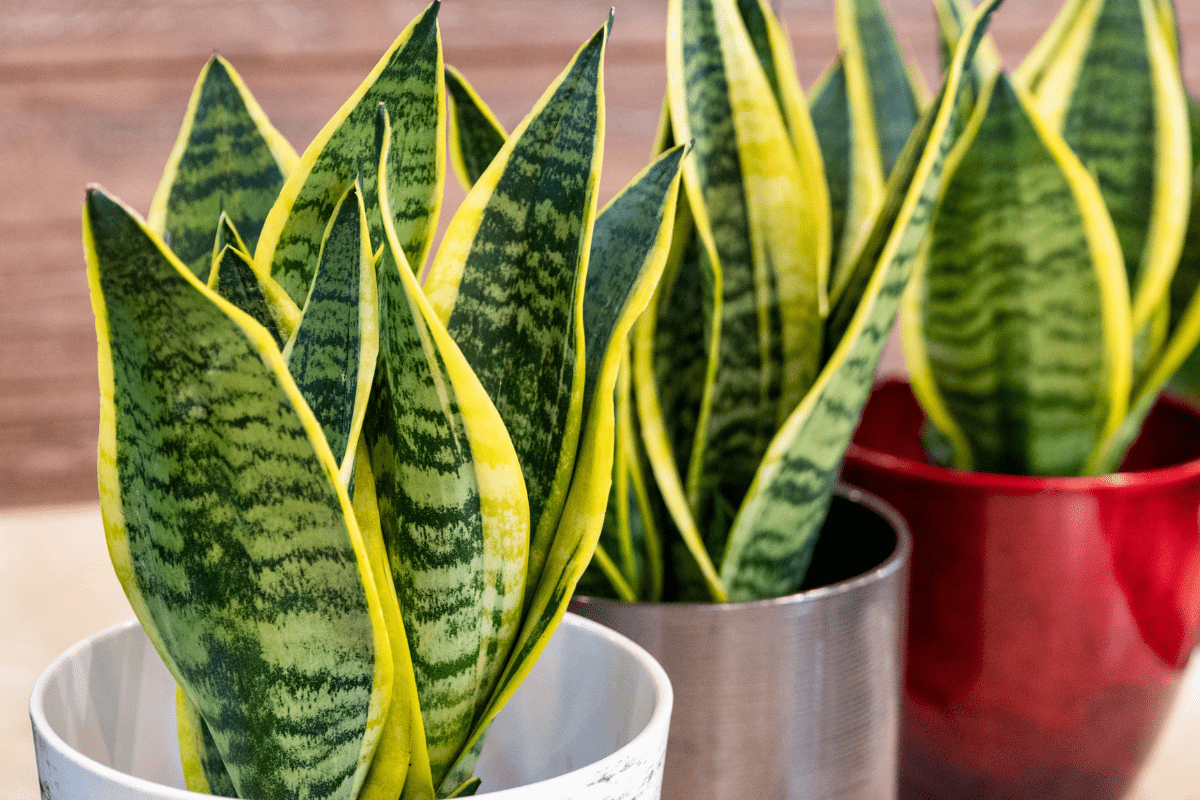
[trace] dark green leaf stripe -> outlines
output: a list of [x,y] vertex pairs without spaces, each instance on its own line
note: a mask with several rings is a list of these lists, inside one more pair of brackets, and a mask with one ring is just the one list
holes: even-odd
[[781,112],[785,114],[780,75],[776,67],[776,59],[772,49],[772,44],[765,14],[769,13],[763,7],[760,0],[737,0],[737,10],[774,96],[779,104]]
[[447,93],[450,101],[449,116],[449,140],[452,165],[463,187],[469,189],[482,174],[502,147],[507,136],[501,124],[461,73],[452,67],[446,66],[445,76]]
[[402,155],[392,159],[392,184],[400,188],[393,200],[394,221],[409,263],[419,269],[427,253],[440,202],[440,188],[444,170],[443,83],[443,68],[437,21],[437,0],[401,34],[364,82],[308,147],[270,212],[254,260],[268,266],[273,277],[299,305],[304,303],[315,270],[327,219],[346,188],[362,171],[364,201],[368,211],[373,253],[383,242],[382,223],[376,213],[375,128],[377,106],[382,102],[391,114],[394,152]]
[[362,781],[391,695],[392,665],[375,589],[361,578],[369,570],[347,495],[338,484],[334,462],[313,415],[304,404],[267,332],[202,285],[122,206],[92,188],[85,204],[84,237],[97,322],[102,399],[99,472],[106,531],[115,569],[148,635],[210,730],[235,785],[242,796],[281,798],[352,798]]
[[219,56],[213,56],[202,70],[191,99],[185,120],[148,215],[151,229],[164,237],[172,249],[203,281],[207,279],[213,255],[213,243],[221,214],[227,215],[252,249],[256,243],[265,219],[296,160],[296,153],[269,122],[232,67]]
[[[1001,0],[992,0],[982,8],[965,35],[943,86],[928,136],[921,132],[925,148],[909,147],[895,170],[903,176],[912,168],[912,180],[892,180],[888,194],[904,196],[896,217],[876,222],[889,232],[875,269],[850,324],[807,397],[783,425],[764,461],[743,507],[739,510],[720,570],[731,600],[773,597],[795,590],[803,578],[805,555],[823,521],[837,472],[867,397],[902,294],[926,233],[932,209],[940,192],[945,161],[952,143],[953,117],[965,62],[973,55],[992,12]],[[884,207],[896,207],[892,199]],[[915,167],[905,163],[911,157]]]
[[319,263],[298,327],[283,353],[286,363],[309,407],[314,411],[346,482],[350,476],[348,465],[353,463],[353,445],[357,442],[378,352],[378,336],[374,266],[360,184],[353,185],[336,205],[321,247]]
[[397,271],[402,268],[386,246],[379,265],[380,318],[380,360],[366,433],[379,501],[380,517],[391,570],[408,635],[434,784],[438,784],[468,735],[474,710],[475,671],[480,643],[478,614],[484,592],[482,523],[479,494],[470,448],[454,393],[441,358],[431,342],[422,317],[414,311]]
[[[1193,98],[1189,100],[1189,124],[1193,171],[1192,194],[1189,206],[1190,213],[1185,240],[1178,265],[1173,277],[1170,290],[1170,324],[1172,333],[1177,331],[1187,309],[1200,286],[1200,182],[1195,174],[1200,163],[1200,100]],[[1200,349],[1193,350],[1171,379],[1171,386],[1200,398]]]
[[182,690],[177,688],[176,697],[176,714],[180,753],[186,786],[189,791],[227,797],[237,797],[237,790],[225,767],[216,744],[197,708],[189,702]]
[[1109,412],[1109,372],[1102,290],[1082,212],[1067,175],[1043,140],[1005,76],[1000,75],[977,113],[983,116],[949,179],[932,227],[928,266],[921,282],[922,326],[932,375],[949,411],[969,443],[973,469],[1016,474],[1078,475],[1104,431]]
[[497,408],[514,443],[527,486],[534,534],[530,550],[529,584],[536,584],[541,562],[557,524],[578,446],[583,375],[581,325],[583,283],[593,218],[602,138],[603,101],[601,72],[608,27],[606,23],[580,51],[513,134],[453,219],[424,286],[431,302]]
[[289,318],[280,312],[278,304],[271,303],[250,258],[232,246],[226,246],[214,263],[208,286],[215,292],[252,317],[270,333],[278,348],[282,350],[290,337],[296,323],[295,318]]

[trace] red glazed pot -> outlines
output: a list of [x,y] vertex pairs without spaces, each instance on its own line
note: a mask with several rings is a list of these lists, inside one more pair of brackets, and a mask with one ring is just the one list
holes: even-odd
[[843,480],[880,497],[906,518],[913,541],[906,686],[902,719],[901,797],[943,800],[1004,798],[1049,800],[1118,798],[1130,784],[1170,710],[1177,681],[1197,641],[1200,610],[1200,412],[1185,403],[1162,399],[1151,413],[1119,473],[1093,478],[1040,478],[967,472],[933,466],[926,461],[920,435],[926,420],[907,383],[891,381],[876,386],[844,463]]

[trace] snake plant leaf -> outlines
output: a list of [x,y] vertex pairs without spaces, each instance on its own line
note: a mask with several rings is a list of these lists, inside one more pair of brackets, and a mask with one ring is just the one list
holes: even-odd
[[171,673],[206,722],[240,796],[291,798],[353,798],[364,780],[391,697],[392,663],[379,600],[347,494],[338,481],[336,464],[315,418],[299,394],[269,333],[207,288],[126,208],[93,187],[84,206],[84,240],[97,327],[102,405],[98,469],[103,518],[113,566],[140,621]]
[[[807,183],[777,103],[733,0],[673,0],[668,6],[667,69],[671,123],[678,141],[695,140],[694,154],[685,165],[684,181],[697,230],[715,275],[712,330],[719,329],[717,364],[703,406],[685,482],[692,515],[706,518],[712,506],[739,502],[779,421],[800,400],[817,372],[830,243],[828,202],[803,194]],[[709,535],[720,541],[723,530]]]
[[898,208],[894,217],[877,220],[876,229],[886,232],[877,265],[851,319],[812,390],[779,431],[732,526],[728,548],[721,563],[721,577],[731,599],[774,597],[795,590],[802,580],[813,543],[823,521],[839,466],[867,397],[903,291],[928,230],[929,216],[942,187],[946,157],[951,145],[963,75],[1000,0],[992,0],[981,8],[966,30],[944,82],[937,103],[914,135],[920,139],[907,147],[889,185],[889,195],[904,198],[899,204],[885,200],[884,208]]
[[355,517],[359,525],[374,583],[380,599],[394,666],[394,676],[392,697],[376,750],[357,800],[427,800],[435,796],[411,653],[388,558],[379,513],[377,492],[364,433],[360,434],[361,444],[353,450],[356,464],[352,500]]
[[368,214],[373,253],[380,249],[385,235],[378,214],[374,148],[377,105],[383,102],[391,114],[394,152],[404,155],[392,158],[393,184],[399,188],[392,200],[393,222],[401,238],[408,263],[419,269],[426,257],[439,214],[445,163],[444,79],[440,36],[437,24],[438,0],[434,2],[402,32],[364,81],[308,146],[268,215],[255,256],[299,306],[303,304],[316,267],[327,220],[346,187],[362,171],[364,201]]
[[296,152],[270,122],[233,67],[223,58],[215,54],[205,65],[195,85],[182,126],[150,208],[148,224],[204,282],[209,274],[219,217],[226,215],[254,247],[265,219],[285,181],[297,162]]
[[[1193,98],[1189,100],[1189,128],[1191,135],[1193,178],[1188,227],[1181,256],[1172,281],[1170,296],[1170,321],[1172,334],[1179,330],[1188,308],[1200,287],[1200,183],[1195,172],[1200,163],[1200,100]],[[1192,350],[1171,377],[1170,386],[1190,396],[1200,398],[1200,350]]]
[[[472,749],[467,740],[479,730],[479,718],[491,698],[519,626],[527,567],[530,523],[527,495],[516,451],[497,410],[465,358],[428,303],[407,263],[390,212],[393,184],[385,176],[379,193],[386,237],[379,265],[379,291],[383,323],[376,411],[368,431],[380,505],[391,507],[380,518],[412,520],[396,529],[385,522],[384,533],[397,592],[406,618],[434,787],[442,787],[453,766]],[[394,174],[387,163],[391,156],[388,111],[379,109],[380,175]]]
[[249,256],[232,245],[226,245],[214,263],[208,282],[209,288],[252,317],[269,332],[280,350],[286,346],[300,320],[301,312],[276,283],[267,276],[258,272]]
[[350,186],[336,205],[321,244],[319,262],[298,326],[283,350],[284,359],[305,400],[316,415],[339,467],[342,482],[349,487],[354,470],[354,451],[361,431],[379,350],[379,326],[375,271],[361,181]]
[[595,210],[604,118],[602,64],[610,23],[606,23],[578,52],[535,105],[467,195],[449,225],[423,286],[431,304],[492,398],[517,449],[527,487],[533,528],[528,584],[535,587],[565,500],[580,436],[584,374],[582,323],[583,289]]
[[917,272],[905,304],[904,340],[914,387],[934,422],[954,444],[956,468],[1034,475],[1081,474],[1100,442],[1114,430],[1125,413],[1130,392],[1132,359],[1128,296],[1117,237],[1095,182],[1059,135],[1050,130],[1002,73],[984,96],[954,154],[944,192],[931,227],[928,260]]
[[469,190],[498,153],[507,137],[505,130],[487,105],[459,71],[448,64],[445,71],[446,88],[449,100],[449,137],[451,165],[463,187]]
[[1133,330],[1141,335],[1164,302],[1186,230],[1191,177],[1186,98],[1173,43],[1154,0],[1095,0],[1075,13],[1058,51],[1044,64],[1035,96],[1037,109],[1057,129],[1096,178],[1120,240],[1133,301]]
[[666,263],[681,177],[680,170],[685,148],[680,145],[658,157],[609,202],[596,220],[587,275],[583,318],[593,323],[587,328],[587,370],[593,377],[584,403],[587,413],[571,484],[557,528],[546,553],[538,584],[529,586],[531,596],[511,658],[473,736],[475,746],[494,717],[525,678],[560,621],[579,580],[591,560],[602,527],[611,485],[615,435],[614,389],[630,331],[650,301]]
[[842,52],[840,60],[849,120],[849,177],[838,261],[832,268],[830,298],[835,301],[845,289],[850,266],[865,243],[885,195],[885,184],[920,114],[919,95],[911,73],[902,56],[887,14],[878,0],[838,0],[835,4],[839,44]]
[[[678,537],[678,542],[663,547],[672,560],[675,586],[681,598],[725,600],[725,593],[706,542],[688,500],[683,476],[699,440],[694,434],[706,428],[711,392],[718,361],[715,357],[719,339],[720,278],[698,236],[686,193],[678,200],[670,254],[654,301],[635,327],[632,342],[635,399],[650,468]],[[714,551],[720,553],[721,541],[711,542]]]
[[197,708],[189,702],[181,688],[176,689],[176,716],[180,753],[186,788],[193,792],[235,798],[237,790],[225,767],[216,744]]

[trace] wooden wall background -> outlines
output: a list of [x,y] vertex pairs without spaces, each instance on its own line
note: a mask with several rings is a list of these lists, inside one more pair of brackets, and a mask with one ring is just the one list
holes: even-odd
[[[300,151],[353,90],[401,29],[425,7],[422,0],[0,0],[0,506],[15,507],[95,500],[95,446],[98,415],[95,338],[80,242],[80,213],[85,185],[96,182],[145,213],[176,135],[195,77],[209,54],[216,49],[233,62],[276,125]],[[614,1],[616,15],[606,71],[608,122],[601,202],[631,178],[648,159],[664,85],[663,46],[667,0],[446,0],[440,14],[446,59],[464,71],[509,129],[516,124],[573,53],[603,22]],[[835,53],[832,0],[775,0],[792,33],[800,78],[809,87]],[[992,30],[1011,67],[1028,49],[1061,4],[1057,0],[1008,0],[995,17]],[[901,37],[931,85],[937,86],[937,64],[932,11],[928,0],[885,0]],[[1177,0],[1189,90],[1200,93],[1200,64],[1190,51],[1200,48],[1200,1]],[[450,180],[446,209],[454,209],[463,192]]]

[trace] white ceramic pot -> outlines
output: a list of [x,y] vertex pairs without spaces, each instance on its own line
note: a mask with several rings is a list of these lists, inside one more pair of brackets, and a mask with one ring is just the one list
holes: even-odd
[[[500,800],[614,800],[621,798],[652,800],[659,797],[673,694],[664,670],[644,650],[626,638],[595,623],[567,614],[531,673],[493,723],[475,773],[483,781],[480,791]],[[135,620],[96,633],[62,654],[42,673],[31,695],[30,710],[42,800],[200,800],[208,796],[186,792],[176,742],[174,682]]]

